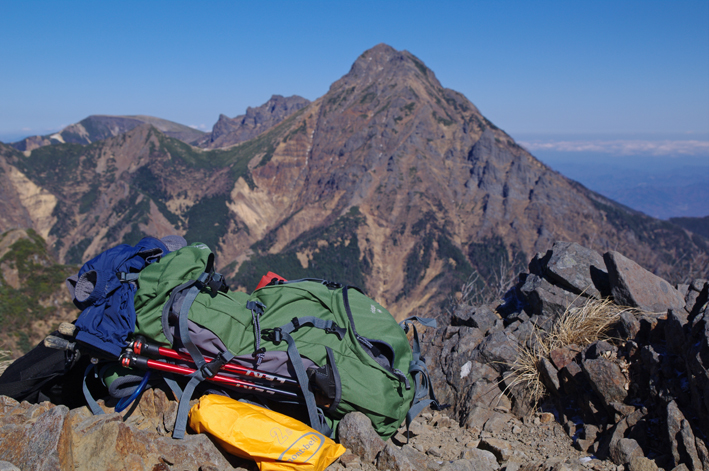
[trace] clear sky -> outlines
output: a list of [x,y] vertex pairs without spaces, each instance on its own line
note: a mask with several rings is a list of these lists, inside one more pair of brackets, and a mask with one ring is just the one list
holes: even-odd
[[327,92],[330,84],[346,73],[360,53],[381,42],[413,52],[435,72],[443,86],[462,92],[493,122],[519,140],[533,141],[541,135],[589,136],[604,133],[613,136],[678,136],[682,139],[709,140],[709,1],[653,0],[484,1],[265,1],[38,1],[0,0],[0,140],[7,142],[28,135],[49,133],[93,114],[146,114],[209,130],[222,112],[231,118],[265,102],[272,94],[299,95],[313,100]]

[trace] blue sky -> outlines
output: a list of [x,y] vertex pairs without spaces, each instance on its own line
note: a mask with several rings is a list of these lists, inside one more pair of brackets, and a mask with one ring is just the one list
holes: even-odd
[[444,86],[462,92],[494,123],[528,145],[624,139],[703,142],[709,141],[709,1],[668,1],[415,1],[146,1],[56,2],[0,0],[3,21],[0,38],[0,140],[7,142],[26,135],[49,133],[93,114],[147,114],[210,130],[220,113],[233,117],[266,101],[273,94],[297,94],[312,100],[326,93],[330,84],[346,73],[360,53],[381,42],[412,52],[431,68]]

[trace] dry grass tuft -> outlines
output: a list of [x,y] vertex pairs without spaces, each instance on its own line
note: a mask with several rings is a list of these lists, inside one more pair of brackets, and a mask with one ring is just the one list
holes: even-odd
[[576,345],[583,348],[599,340],[612,340],[609,333],[614,324],[618,322],[623,312],[640,313],[638,309],[616,305],[608,299],[600,300],[589,298],[580,307],[571,305],[567,307],[563,314],[559,317],[548,332],[536,328],[530,341],[519,344],[517,358],[513,364],[508,365],[514,377],[510,387],[521,385],[529,392],[532,399],[536,402],[543,398],[547,392],[539,371],[539,364],[542,358],[548,358],[551,351],[570,345]]
[[535,331],[537,341],[533,342],[533,347],[518,345],[518,353],[515,362],[509,366],[513,379],[503,392],[521,385],[528,392],[531,400],[535,404],[546,395],[546,388],[541,378],[538,366],[541,356],[548,356],[548,351],[544,351],[543,343],[539,341],[539,333]]
[[623,312],[633,312],[638,310],[632,308],[620,306],[608,299],[600,300],[589,298],[581,307],[571,306],[567,307],[565,311],[553,325],[544,342],[548,349],[547,353],[557,348],[574,344],[583,348],[599,340],[609,340],[608,333],[613,325],[618,322]]

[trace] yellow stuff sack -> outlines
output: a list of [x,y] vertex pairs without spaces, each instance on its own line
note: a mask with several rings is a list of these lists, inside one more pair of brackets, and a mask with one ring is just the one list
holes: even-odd
[[203,397],[190,409],[189,424],[192,429],[199,433],[207,432],[213,436],[225,450],[240,457],[253,460],[257,463],[261,471],[281,470],[304,471],[322,471],[347,450],[344,447],[301,422],[288,416],[254,405],[237,401],[228,397],[216,395],[208,395]]

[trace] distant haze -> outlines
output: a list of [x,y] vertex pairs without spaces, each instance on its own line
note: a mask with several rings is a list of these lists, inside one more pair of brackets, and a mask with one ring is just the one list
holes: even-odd
[[545,163],[566,176],[578,181],[587,187],[632,208],[661,219],[668,219],[672,217],[701,217],[709,215],[709,136],[700,134],[690,135],[569,135],[565,136],[535,135],[525,134],[517,142]]

